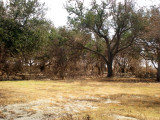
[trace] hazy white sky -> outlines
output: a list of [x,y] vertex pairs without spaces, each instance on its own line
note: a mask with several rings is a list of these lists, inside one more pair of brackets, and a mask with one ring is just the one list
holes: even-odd
[[[53,21],[53,22],[56,28],[57,27],[62,26],[67,24],[67,18],[68,14],[64,8],[64,3],[65,5],[66,0],[40,0],[41,2],[45,2],[47,7],[48,7],[48,11],[47,12],[46,17]],[[160,0],[134,0],[137,1],[138,5],[141,7],[143,6],[156,5],[160,4]],[[92,0],[83,0],[88,3]],[[99,1],[101,0],[97,0]]]
[[53,22],[55,26],[56,27],[65,25],[67,20],[67,15],[68,15],[65,9],[64,10],[64,6],[63,6],[65,2],[65,0],[41,0],[39,1],[45,2],[46,6],[48,7],[48,11],[47,12],[46,17],[53,21]]

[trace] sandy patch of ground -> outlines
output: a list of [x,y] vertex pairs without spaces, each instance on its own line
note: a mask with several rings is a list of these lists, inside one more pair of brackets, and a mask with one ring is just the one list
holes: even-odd
[[[77,98],[76,98],[73,96],[71,96],[67,98],[65,98],[61,96],[60,95],[58,100],[54,100],[53,98],[49,99],[41,99],[27,103],[17,104],[12,104],[4,106],[0,106],[0,110],[4,115],[5,116],[4,118],[0,118],[0,120],[23,120],[45,120],[43,119],[51,120],[62,117],[69,114],[73,114],[88,110],[94,110],[98,109],[98,106],[93,102],[102,102],[105,104],[120,104],[118,103],[120,102],[109,99],[105,100],[100,100],[100,98],[98,98],[91,96],[85,96]],[[116,116],[112,116],[116,119],[120,119],[121,120],[122,116],[114,115]],[[129,119],[129,120],[133,120],[132,119]],[[128,117],[126,117],[126,118],[130,118]],[[137,119],[133,119],[134,120],[136,120]],[[124,117],[125,119],[125,115]]]
[[77,113],[81,111],[84,111],[90,109],[95,109],[97,108],[93,103],[86,101],[75,100],[69,99],[64,98],[60,96],[60,100],[59,101],[55,101],[51,99],[46,99],[33,101],[28,103],[18,104],[10,104],[12,105],[2,106],[0,107],[0,111],[2,111],[5,117],[5,118],[2,119],[9,120],[13,119],[16,120],[33,120],[54,119],[65,115],[66,114],[72,114]]
[[116,119],[114,120],[138,120],[138,119],[130,117],[119,115],[114,115],[112,116]]

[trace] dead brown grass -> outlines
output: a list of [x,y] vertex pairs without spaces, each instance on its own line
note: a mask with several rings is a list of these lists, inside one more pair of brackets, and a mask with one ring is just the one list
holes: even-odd
[[[80,113],[76,116],[71,116],[70,120],[75,119],[73,120],[79,119],[88,120],[85,118],[88,114],[91,120],[107,120],[107,119],[111,120],[113,114],[128,116],[144,120],[160,120],[160,83],[137,82],[139,83],[129,82],[105,82],[103,78],[103,80],[97,80],[86,80],[72,81],[68,80],[60,81],[33,81],[35,80],[27,81],[6,81],[0,82],[0,105],[5,105],[19,103],[24,103],[34,101],[40,99],[52,99],[58,103],[63,104],[68,102],[67,99],[83,101],[87,101],[98,106],[99,109],[86,111],[82,113]],[[111,104],[113,103],[108,104],[104,103],[109,99],[116,101],[115,100],[119,102],[119,104]],[[32,112],[34,114],[35,111],[29,108],[28,112]],[[3,112],[0,112],[0,118],[3,118]],[[64,117],[63,120],[67,120],[70,117]],[[50,106],[54,106],[56,105],[50,102]],[[60,117],[59,120],[62,120]]]
[[0,111],[0,118],[5,118],[6,116],[2,113],[4,112]]
[[30,109],[25,109],[26,112],[31,114],[35,114],[36,112],[36,110],[29,108]]

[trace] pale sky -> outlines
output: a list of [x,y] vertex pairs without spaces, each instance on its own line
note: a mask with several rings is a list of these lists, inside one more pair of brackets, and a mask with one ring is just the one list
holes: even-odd
[[[53,21],[53,22],[56,28],[57,27],[62,26],[67,24],[67,18],[68,14],[64,8],[64,5],[66,0],[40,0],[41,2],[45,2],[47,7],[48,7],[48,10],[46,16],[48,18],[52,21]],[[137,1],[138,5],[141,7],[143,6],[156,5],[160,4],[160,0],[134,0]],[[87,1],[88,4],[91,0],[84,0],[85,2]],[[99,1],[101,0],[97,0]]]

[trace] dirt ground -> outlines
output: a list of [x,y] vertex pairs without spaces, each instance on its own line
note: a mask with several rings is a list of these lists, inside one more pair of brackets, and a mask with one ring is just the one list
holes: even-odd
[[147,81],[139,81],[134,82],[128,78],[126,79],[117,80],[116,82],[112,80],[99,79],[75,80],[60,80],[54,81],[48,80],[34,81],[36,80],[22,81],[0,81],[0,120],[160,120],[160,84],[158,83]]

